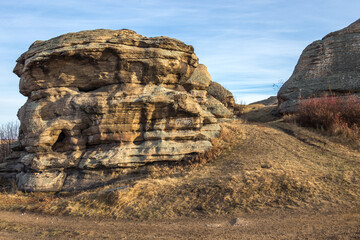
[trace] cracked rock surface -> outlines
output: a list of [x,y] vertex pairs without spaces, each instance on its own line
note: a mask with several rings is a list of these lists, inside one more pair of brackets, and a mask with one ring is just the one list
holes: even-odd
[[129,30],[108,30],[101,29],[67,34],[45,41],[36,41],[18,60],[14,71],[20,78],[20,92],[29,98],[17,113],[21,123],[19,141],[13,145],[13,153],[0,166],[1,175],[5,178],[15,178],[19,189],[30,191],[69,191],[86,189],[119,179],[127,178],[145,171],[147,165],[155,162],[178,161],[209,150],[212,146],[211,139],[217,137],[220,131],[219,121],[224,121],[232,116],[231,106],[226,106],[215,97],[208,94],[207,89],[212,82],[206,66],[199,64],[193,47],[175,39],[164,37],[147,38]]
[[296,107],[301,99],[305,99],[311,97],[321,97],[327,94],[343,95],[350,94],[354,94],[360,96],[360,19],[343,29],[329,34],[321,40],[316,41],[307,46],[302,53],[293,73],[289,79],[281,88],[278,93],[279,109],[279,113],[292,113],[296,112]]

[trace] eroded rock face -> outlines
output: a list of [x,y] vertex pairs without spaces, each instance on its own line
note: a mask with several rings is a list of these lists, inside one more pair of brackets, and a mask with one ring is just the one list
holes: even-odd
[[329,34],[321,40],[314,42],[305,48],[298,62],[292,75],[289,79],[278,92],[279,110],[280,113],[291,113],[295,112],[300,99],[305,99],[311,97],[321,97],[325,94],[330,92],[337,95],[352,94],[360,95],[360,19],[349,26],[341,30]]
[[232,93],[223,87],[223,86],[216,82],[211,82],[209,86],[207,87],[207,91],[209,94],[210,95],[219,101],[230,110],[233,111],[233,109],[235,105],[235,101]]
[[115,31],[103,29],[66,34],[46,41],[37,41],[18,60],[14,71],[20,78],[20,92],[29,98],[17,114],[21,122],[19,141],[13,148],[14,152],[0,167],[4,176],[15,176],[19,189],[30,191],[69,191],[89,188],[146,171],[146,165],[155,162],[180,160],[208,150],[211,146],[211,139],[218,136],[220,129],[218,122],[231,117],[232,113],[220,102],[208,94],[206,90],[211,83],[211,78],[204,65],[200,65],[192,47],[178,40],[165,37],[146,38],[130,30],[121,30]]

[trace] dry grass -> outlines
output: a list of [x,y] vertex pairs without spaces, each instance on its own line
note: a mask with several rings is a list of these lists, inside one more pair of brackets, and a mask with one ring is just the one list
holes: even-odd
[[[171,177],[166,177],[162,179],[151,179],[140,181],[133,187],[126,191],[119,191],[104,195],[94,195],[93,198],[81,198],[67,204],[65,211],[69,214],[79,214],[79,210],[102,209],[102,214],[123,218],[131,217],[142,218],[170,218],[180,216],[217,215],[222,215],[234,213],[240,209],[246,210],[250,210],[258,209],[262,207],[280,205],[292,205],[311,194],[312,188],[303,184],[297,179],[283,171],[263,173],[258,172],[242,174],[212,179],[205,178],[203,179],[182,179]],[[90,211],[86,211],[82,213],[87,216]],[[98,215],[99,211],[93,215]]]
[[213,141],[214,148],[208,153],[198,157],[191,162],[177,164],[172,166],[154,165],[149,171],[148,177],[140,180],[110,186],[80,193],[62,193],[58,194],[28,193],[0,194],[0,205],[2,209],[19,209],[52,214],[103,217],[148,219],[153,218],[173,218],[181,216],[211,216],[235,214],[243,212],[260,211],[282,208],[289,209],[338,209],[358,206],[360,198],[360,153],[332,141],[327,137],[292,124],[276,121],[264,125],[246,124],[239,121],[223,124],[221,137]]
[[274,121],[278,119],[278,117],[273,115],[272,112],[276,109],[277,105],[268,105],[268,106],[261,104],[253,104],[249,105],[245,105],[244,108],[243,113],[240,117],[245,120],[251,122],[264,122],[262,123]]
[[245,113],[246,105],[245,103],[235,103],[234,108],[234,114],[238,117],[242,116]]

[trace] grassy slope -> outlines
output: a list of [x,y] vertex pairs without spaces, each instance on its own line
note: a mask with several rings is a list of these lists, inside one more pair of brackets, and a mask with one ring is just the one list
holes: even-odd
[[[223,124],[222,136],[214,142],[215,146],[213,153],[221,152],[215,157],[209,157],[209,162],[190,165],[182,165],[171,167],[154,167],[149,176],[135,182],[126,182],[104,188],[77,194],[55,194],[33,193],[0,194],[0,205],[2,209],[21,209],[56,214],[64,214],[86,216],[112,216],[118,218],[169,218],[181,216],[221,215],[236,214],[241,212],[274,210],[280,208],[300,210],[311,209],[322,211],[334,211],[349,208],[358,208],[360,200],[360,153],[321,134],[280,120],[263,123],[237,121]],[[269,114],[272,107],[249,110],[245,117],[254,121],[258,120],[263,122],[274,120]],[[108,192],[104,190],[115,188],[120,186],[128,186],[123,189]]]

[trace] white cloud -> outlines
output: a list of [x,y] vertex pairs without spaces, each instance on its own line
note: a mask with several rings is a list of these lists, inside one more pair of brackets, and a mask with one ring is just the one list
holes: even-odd
[[[147,36],[167,36],[174,37],[194,46],[201,63],[206,64],[214,81],[217,81],[234,92],[237,97],[244,99],[248,103],[263,99],[273,94],[272,84],[281,80],[288,80],[302,51],[308,44],[329,32],[345,27],[357,19],[360,1],[354,0],[343,1],[339,0],[324,0],[321,8],[316,7],[316,3],[311,0],[296,1],[274,0],[222,0],[197,0],[170,1],[164,0],[135,0],[131,1],[119,0],[77,0],[48,1],[44,0],[0,1],[0,95],[2,99],[10,97],[9,102],[1,101],[4,111],[0,112],[0,122],[5,118],[16,113],[18,107],[25,101],[18,92],[18,79],[12,72],[17,57],[28,48],[31,43],[38,39],[45,40],[64,33],[89,29],[102,28],[118,29],[129,28]],[[9,96],[6,92],[11,92],[14,96]]]

